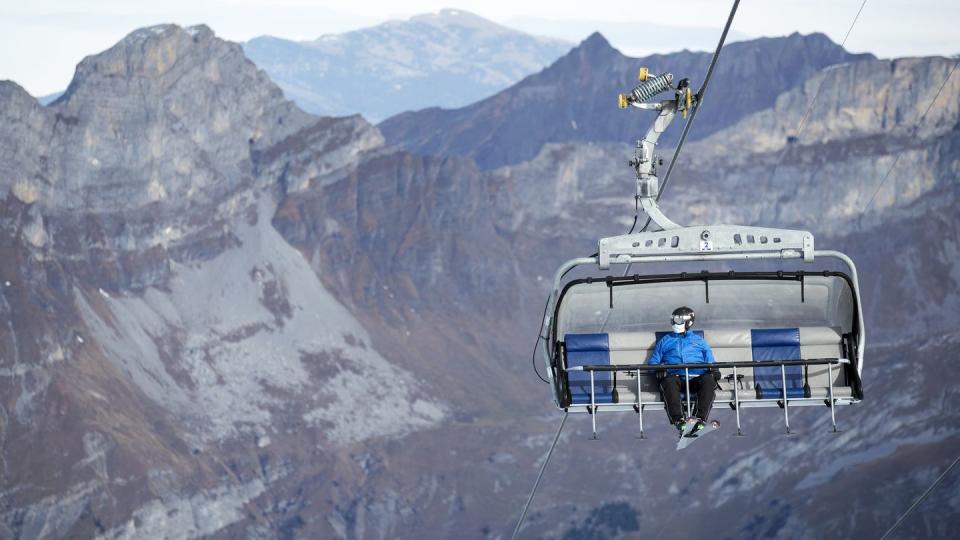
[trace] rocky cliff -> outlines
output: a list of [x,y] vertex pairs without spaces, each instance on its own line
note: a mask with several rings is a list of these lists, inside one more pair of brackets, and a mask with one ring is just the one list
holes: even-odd
[[[632,110],[624,143],[541,143],[534,159],[487,170],[462,156],[412,154],[385,144],[379,131],[358,117],[318,118],[299,111],[233,44],[217,39],[208,28],[163,26],[136,31],[108,51],[85,59],[65,96],[44,108],[13,83],[0,84],[0,376],[6,384],[0,396],[0,532],[11,538],[505,537],[510,532],[558,419],[528,363],[547,283],[560,261],[592,251],[598,237],[625,231],[632,217],[633,179],[625,164],[631,141],[647,124]],[[868,402],[839,412],[843,434],[830,435],[824,410],[801,411],[792,420],[799,437],[781,437],[779,411],[761,411],[745,420],[747,438],[720,437],[698,460],[664,465],[673,443],[666,426],[654,425],[649,441],[636,442],[634,420],[602,417],[602,443],[587,441],[588,422],[571,418],[523,536],[560,538],[711,533],[728,538],[878,536],[953,458],[958,438],[956,396],[945,376],[959,340],[943,313],[956,312],[958,123],[954,80],[921,125],[916,120],[951,67],[947,59],[867,60],[811,73],[687,149],[663,204],[681,222],[725,221],[811,228],[821,244],[847,250],[861,267],[870,339],[865,375]],[[948,535],[959,519],[956,479],[947,479],[904,533],[918,538]],[[801,100],[823,81],[822,101],[770,180]],[[868,214],[857,213],[899,151],[904,156]],[[680,525],[672,518],[678,502],[695,510]],[[507,153],[514,138],[502,137],[491,153]],[[745,137],[734,153],[726,141]]]
[[[3,284],[3,375],[13,384],[3,397],[4,535],[28,538],[101,534],[107,537],[198,536],[212,533],[252,515],[243,508],[289,472],[288,464],[268,462],[272,445],[293,451],[286,438],[302,436],[331,449],[375,438],[390,438],[435,425],[450,412],[442,399],[424,392],[415,377],[378,354],[367,331],[325,287],[304,256],[285,241],[271,224],[279,200],[307,181],[353,170],[358,155],[383,143],[379,133],[359,118],[320,119],[301,112],[245,57],[239,46],[216,39],[208,28],[161,26],[136,31],[108,51],[83,60],[68,91],[50,107],[41,107],[14,83],[3,83]],[[341,414],[362,407],[364,415]]]

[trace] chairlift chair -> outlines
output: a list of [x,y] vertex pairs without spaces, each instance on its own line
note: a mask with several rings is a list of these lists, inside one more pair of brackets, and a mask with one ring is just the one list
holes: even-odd
[[[556,272],[543,323],[543,359],[551,380],[556,406],[567,412],[591,413],[595,438],[598,412],[638,412],[641,438],[645,411],[665,408],[654,372],[664,367],[645,364],[674,307],[691,306],[697,313],[696,331],[702,332],[714,352],[721,378],[714,404],[729,406],[735,413],[739,435],[741,408],[781,407],[788,434],[790,407],[827,406],[836,432],[836,406],[857,403],[863,398],[862,376],[865,336],[856,267],[851,259],[841,252],[815,249],[814,235],[807,231],[721,224],[681,226],[668,219],[658,207],[657,156],[653,153],[657,140],[679,111],[685,115],[697,102],[685,79],[674,87],[671,73],[651,77],[641,69],[641,84],[628,94],[619,95],[619,106],[658,111],[658,117],[638,145],[631,166],[636,170],[637,203],[659,229],[600,239],[596,255],[568,260]],[[675,268],[695,262],[744,261],[758,270],[626,274],[621,268],[640,269],[658,262],[657,268]],[[802,269],[770,271],[768,261],[802,261]],[[565,279],[574,268],[588,268],[599,274],[583,278]],[[649,99],[671,89],[675,97],[655,103]],[[839,261],[842,271],[816,265],[825,261]],[[686,407],[690,410],[691,392],[685,392]]]

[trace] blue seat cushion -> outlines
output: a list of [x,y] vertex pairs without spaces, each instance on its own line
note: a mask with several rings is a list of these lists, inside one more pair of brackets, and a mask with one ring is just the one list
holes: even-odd
[[[800,347],[800,335],[799,328],[783,328],[779,329],[751,329],[752,353],[753,361],[759,361],[796,360],[801,358]],[[802,366],[785,366],[785,373],[781,372],[781,367],[760,367],[754,368],[754,375],[758,399],[779,399],[784,397],[784,374],[786,382],[786,398],[799,398],[804,397],[804,390]]]
[[[591,365],[610,365],[609,344],[609,337],[607,333],[596,333],[592,334],[566,334],[564,339],[566,351],[567,367]],[[590,372],[578,371],[568,372],[568,382],[572,404],[591,404]],[[594,372],[594,402],[598,404],[606,404],[613,403],[613,373],[605,371]]]

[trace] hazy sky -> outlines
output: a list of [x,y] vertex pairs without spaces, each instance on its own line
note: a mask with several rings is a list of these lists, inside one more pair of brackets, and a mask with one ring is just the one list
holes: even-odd
[[[313,39],[322,34],[346,31],[394,19],[451,8],[467,10],[500,23],[528,31],[563,30],[565,39],[580,40],[594,30],[622,35],[623,23],[636,23],[638,35],[642,34],[643,22],[686,27],[714,27],[719,32],[731,3],[719,0],[688,0],[679,3],[612,0],[569,1],[429,0],[398,1],[224,0],[34,0],[0,0],[0,79],[13,79],[37,97],[64,89],[70,81],[75,66],[83,57],[106,49],[135,28],[169,22],[185,25],[205,23],[221,37],[240,42],[262,34],[298,39]],[[960,53],[960,0],[869,0],[846,46],[854,52],[872,52],[882,57]],[[775,36],[795,32],[823,32],[839,43],[863,0],[742,0],[733,29],[747,36]],[[643,54],[688,48],[679,32],[676,41],[653,45],[613,38],[612,44],[628,54]]]

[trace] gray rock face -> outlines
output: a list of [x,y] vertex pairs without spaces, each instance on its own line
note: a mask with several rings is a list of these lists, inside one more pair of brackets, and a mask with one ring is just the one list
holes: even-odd
[[[3,396],[4,522],[12,537],[93,536],[120,538],[206,536],[249,518],[242,508],[265,491],[264,480],[289,475],[288,469],[266,470],[270,445],[291,449],[285,437],[309,434],[332,451],[374,438],[389,439],[433,426],[449,413],[443,401],[425,393],[409,372],[389,362],[372,347],[373,337],[326,289],[305,258],[270,226],[278,200],[333,175],[350,175],[359,155],[383,144],[378,132],[360,118],[315,118],[297,109],[243,54],[239,46],[216,39],[207,27],[160,26],[136,31],[108,51],[83,60],[68,91],[51,106],[41,107],[12,82],[1,85],[4,208],[0,216],[3,248],[0,373],[15,383]],[[262,457],[253,459],[257,474],[225,468],[222,460],[251,439]],[[362,418],[339,415],[338,411],[364,409]],[[37,442],[56,433],[54,446]]]
[[[205,28],[163,27],[139,30],[110,50],[85,60],[66,95],[44,108],[13,83],[0,83],[0,488],[0,536],[13,538],[290,537],[343,538],[505,536],[517,516],[556,424],[546,388],[530,373],[529,356],[549,281],[560,261],[593,251],[597,238],[626,231],[632,216],[633,178],[625,164],[633,137],[647,125],[634,113],[619,144],[562,142],[540,146],[534,159],[485,171],[465,157],[413,155],[385,145],[379,131],[359,118],[316,118],[300,111],[244,57],[239,46],[218,40]],[[587,420],[571,419],[523,534],[557,538],[587,532],[691,536],[708,528],[720,537],[877,537],[953,458],[959,433],[950,365],[960,342],[948,314],[960,309],[956,211],[960,142],[953,82],[919,130],[909,126],[946,74],[945,59],[857,62],[812,74],[717,134],[691,144],[662,203],[676,220],[809,227],[821,245],[845,249],[860,265],[870,343],[865,375],[867,403],[839,411],[842,435],[830,435],[825,408],[790,412],[797,438],[780,438],[780,411],[758,411],[744,420],[747,438],[719,437],[697,459],[662,465],[672,444],[669,428],[652,418],[651,439],[637,444],[634,419],[601,415],[603,443],[587,442]],[[947,536],[960,520],[954,479],[930,498],[938,511],[914,515],[917,536]],[[768,179],[797,103],[819,79],[825,82],[819,110],[772,179]],[[897,152],[905,153],[870,214],[856,214]],[[692,510],[682,524],[671,518],[679,501]],[[733,135],[746,137],[736,153],[726,153]]]
[[[85,230],[86,239],[68,235],[56,239],[55,251],[87,259],[99,249],[107,252],[99,255],[141,257],[156,248],[178,251],[191,248],[201,258],[217,254],[217,244],[230,243],[223,224],[251,208],[251,189],[275,189],[274,162],[286,166],[289,138],[310,135],[308,142],[298,144],[320,148],[341,145],[344,139],[356,138],[360,142],[345,153],[327,152],[323,160],[287,170],[284,183],[295,190],[299,174],[326,172],[349,166],[356,152],[381,143],[379,134],[359,118],[319,122],[284,99],[280,91],[244,57],[238,46],[216,39],[207,27],[194,27],[188,32],[170,25],[136,31],[111,49],[81,62],[67,92],[48,108],[31,105],[14,89],[16,105],[5,109],[4,147],[20,154],[5,162],[10,168],[4,179],[17,199],[45,214],[45,222],[33,235],[35,245],[49,241],[42,227],[58,227],[69,231]],[[200,220],[197,214],[210,211]]]
[[503,27],[468,12],[456,10],[443,10],[435,14],[417,16],[405,21],[392,21],[370,28],[339,34],[325,35],[313,41],[297,42],[266,36],[254,39],[244,44],[245,53],[270,75],[291,99],[308,112],[326,115],[346,115],[358,113],[375,122],[404,111],[434,106],[461,107],[490,95],[543,68],[568,51],[571,45],[563,41],[532,36]]
[[[637,59],[624,56],[610,46],[600,34],[594,34],[550,67],[483,101],[455,110],[429,109],[401,114],[386,120],[379,125],[388,141],[416,152],[470,156],[484,169],[526,161],[533,158],[546,143],[589,142],[624,142],[643,135],[637,132],[636,111],[618,110],[615,97],[635,87],[638,68],[648,67],[651,73],[672,72],[676,79],[689,78],[694,88],[698,88],[712,53],[686,51]],[[849,54],[822,34],[794,35],[781,38],[764,38],[727,45],[716,68],[704,107],[690,136],[695,140],[730,125],[745,115],[771,106],[778,95],[826,66],[871,57]],[[677,136],[673,129],[661,142],[669,145]]]

